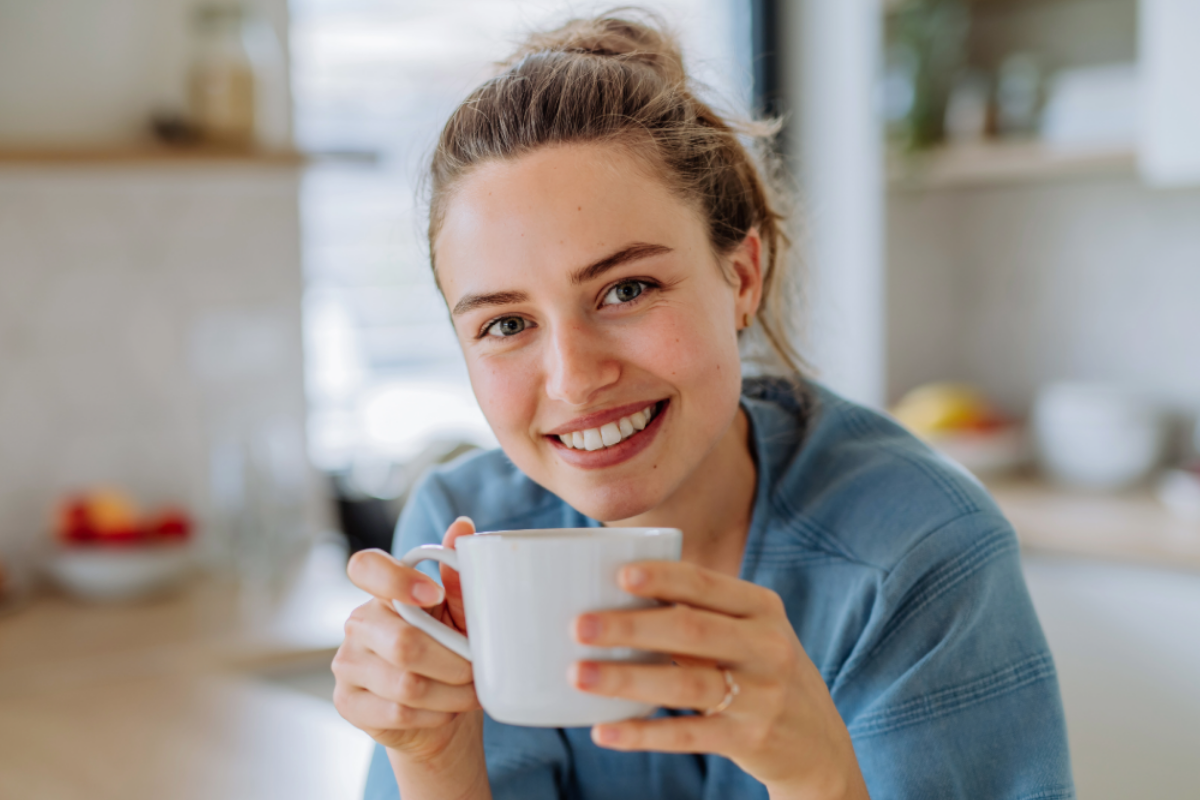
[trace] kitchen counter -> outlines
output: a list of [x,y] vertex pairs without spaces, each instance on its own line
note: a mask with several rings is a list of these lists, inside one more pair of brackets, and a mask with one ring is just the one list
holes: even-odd
[[1029,550],[1196,571],[1200,571],[1200,522],[1189,522],[1173,515],[1159,503],[1147,488],[1139,488],[1111,494],[1094,493],[1058,488],[1033,478],[1015,478],[989,482],[987,486],[1005,514],[1013,524],[1023,547]]
[[169,597],[132,604],[90,605],[49,593],[0,621],[0,797],[48,800],[233,799],[286,798],[359,798],[371,747],[370,739],[340,718],[331,703],[271,680],[281,669],[323,675],[341,639],[344,619],[366,597],[344,578],[341,553],[319,547],[290,589],[272,600],[211,579],[199,579]]
[[[170,597],[133,604],[91,605],[46,593],[24,608],[0,619],[0,797],[46,800],[192,800],[331,799],[360,797],[371,748],[370,739],[340,718],[329,701],[312,695],[328,692],[328,664],[342,638],[344,618],[367,597],[345,579],[343,555],[333,547],[316,549],[301,575],[279,598],[255,597],[217,580],[199,579]],[[1111,496],[1066,492],[1026,478],[988,484],[1027,550],[1136,562],[1200,571],[1200,525],[1173,518],[1145,490]],[[291,672],[322,686],[307,695],[277,677]]]

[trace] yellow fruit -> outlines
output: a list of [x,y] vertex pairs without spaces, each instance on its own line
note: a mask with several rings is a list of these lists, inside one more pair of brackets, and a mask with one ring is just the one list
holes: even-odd
[[982,394],[972,387],[964,384],[944,382],[923,385],[906,394],[892,409],[893,416],[917,436],[928,437],[951,431],[970,428],[992,415],[990,406]]
[[102,534],[127,531],[137,527],[138,511],[134,501],[121,491],[114,489],[99,489],[86,494],[86,505],[89,519],[98,534]]

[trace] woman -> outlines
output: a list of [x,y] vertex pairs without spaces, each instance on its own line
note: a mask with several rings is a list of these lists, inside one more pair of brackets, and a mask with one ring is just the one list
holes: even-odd
[[[379,743],[366,790],[369,798],[679,798],[1072,798],[1073,792],[1055,670],[1023,584],[1013,532],[981,487],[888,421],[798,377],[781,310],[784,236],[761,175],[729,126],[689,91],[678,49],[654,24],[599,17],[536,36],[453,113],[433,157],[430,239],[434,270],[464,352],[475,394],[503,449],[460,461],[429,476],[408,503],[398,528],[397,550],[494,529],[611,525],[679,527],[684,531],[683,560],[628,566],[619,578],[627,590],[668,604],[652,610],[587,614],[577,620],[573,635],[581,642],[670,652],[673,665],[578,663],[569,677],[580,690],[650,702],[664,709],[650,719],[563,730],[509,727],[484,717],[473,692],[471,665],[400,619],[390,601],[425,606],[446,623],[465,629],[457,576],[443,568],[441,585],[379,551],[358,554],[348,568],[353,581],[376,598],[354,611],[334,665],[337,709]],[[772,346],[792,376],[742,380],[739,341],[748,329]]]

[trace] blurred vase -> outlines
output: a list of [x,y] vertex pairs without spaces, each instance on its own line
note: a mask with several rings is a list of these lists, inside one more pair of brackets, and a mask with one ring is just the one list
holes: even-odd
[[885,116],[889,119],[889,133],[906,150],[925,150],[945,139],[946,110],[951,93],[965,61],[965,52],[970,23],[969,7],[961,0],[907,0],[889,14],[886,29],[887,43],[884,92]]

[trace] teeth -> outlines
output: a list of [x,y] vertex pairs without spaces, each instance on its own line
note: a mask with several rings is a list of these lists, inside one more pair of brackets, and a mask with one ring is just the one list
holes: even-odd
[[601,427],[600,430],[603,446],[608,447],[617,444],[622,440],[622,435],[618,426],[616,423],[608,423]]
[[608,423],[601,427],[563,434],[558,437],[565,446],[575,449],[594,451],[615,445],[646,427],[653,418],[654,406],[652,405],[613,422]]

